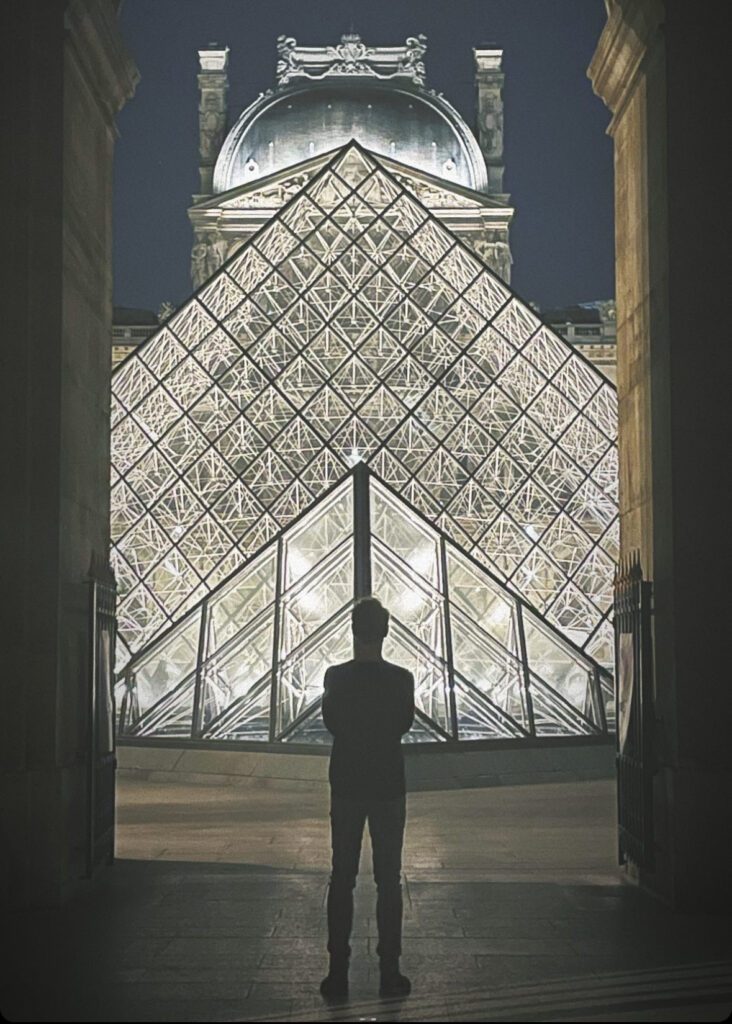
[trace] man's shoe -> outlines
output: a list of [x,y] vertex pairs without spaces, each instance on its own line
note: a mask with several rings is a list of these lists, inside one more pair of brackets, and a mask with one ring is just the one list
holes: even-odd
[[392,998],[405,997],[411,993],[411,983],[408,977],[400,973],[397,965],[396,969],[395,967],[381,968],[379,995],[386,998]]
[[331,969],[328,974],[322,981],[320,985],[320,991],[322,996],[327,1000],[343,1000],[347,998],[349,989],[348,984],[348,974],[347,970],[335,970]]

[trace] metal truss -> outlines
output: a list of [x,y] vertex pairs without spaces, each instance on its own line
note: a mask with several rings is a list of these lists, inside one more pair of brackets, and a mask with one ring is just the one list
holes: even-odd
[[614,724],[612,677],[537,613],[360,463],[340,482],[148,648],[130,661],[116,684],[120,735],[185,739],[315,743],[330,742],[319,712],[325,668],[351,658],[350,611],[355,598],[374,591],[392,613],[383,656],[408,667],[415,675],[416,726],[406,738],[413,742],[601,734]]
[[616,393],[604,376],[538,319],[523,302],[371,155],[353,143],[342,150],[112,376],[112,555],[119,588],[118,668],[180,618],[346,474],[361,460],[413,507],[602,665],[613,665],[612,578],[618,551]]

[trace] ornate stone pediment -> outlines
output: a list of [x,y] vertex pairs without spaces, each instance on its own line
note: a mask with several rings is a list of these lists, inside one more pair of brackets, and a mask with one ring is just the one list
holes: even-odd
[[407,79],[420,86],[425,83],[425,68],[422,58],[426,50],[426,37],[422,35],[407,38],[403,47],[367,47],[358,34],[344,34],[338,46],[306,47],[298,46],[295,38],[282,35],[278,38],[277,45],[279,58],[276,69],[278,85],[286,85],[296,78],[305,78],[318,81],[327,77],[348,76],[376,77],[383,80],[397,78]]
[[[193,209],[277,209],[291,198],[334,156],[334,150],[251,183],[239,186],[196,205]],[[430,208],[450,208],[473,209],[498,208],[504,205],[491,197],[459,185],[446,188],[444,179],[433,176],[381,155],[379,158],[401,183]]]
[[[196,241],[192,253],[191,274],[194,287],[199,287],[245,239],[249,237],[305,187],[334,156],[336,149],[197,203],[189,211]],[[513,213],[512,208],[492,197],[457,184],[447,185],[444,180],[386,157],[379,158],[401,185],[439,217],[483,257],[504,280],[509,281],[511,261],[507,238],[508,225]]]

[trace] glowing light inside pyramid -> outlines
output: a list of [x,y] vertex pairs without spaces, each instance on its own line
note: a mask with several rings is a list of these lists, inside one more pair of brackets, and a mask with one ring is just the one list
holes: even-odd
[[612,663],[612,630],[608,620],[617,543],[616,397],[612,386],[548,327],[370,155],[348,146],[113,375],[112,512],[113,560],[119,587],[120,664],[160,634],[306,509],[361,460],[417,509],[599,661]]

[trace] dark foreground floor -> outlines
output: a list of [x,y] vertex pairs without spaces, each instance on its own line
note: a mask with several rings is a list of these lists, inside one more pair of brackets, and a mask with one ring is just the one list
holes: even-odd
[[238,790],[178,784],[163,786],[126,781],[120,788],[118,860],[95,895],[63,911],[16,914],[4,922],[11,949],[3,964],[2,1011],[9,1020],[194,1021],[277,1020],[724,1020],[732,1005],[732,931],[729,919],[674,914],[617,880],[612,857],[612,784],[606,782],[412,794],[405,857],[405,917],[403,969],[413,978],[414,994],[401,1004],[379,1003],[372,879],[366,847],[358,889],[350,1002],[339,1008],[324,1008],[316,989],[325,967],[324,901],[327,882],[327,799],[321,791]]

